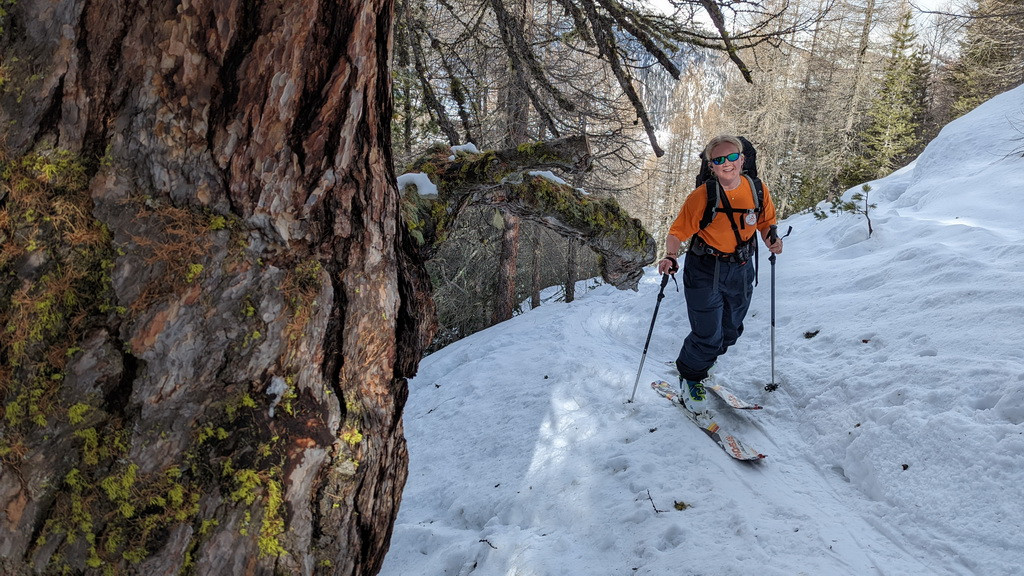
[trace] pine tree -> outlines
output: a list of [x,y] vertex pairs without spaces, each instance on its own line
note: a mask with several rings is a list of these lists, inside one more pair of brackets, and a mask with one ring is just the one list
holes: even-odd
[[993,96],[1021,84],[1024,79],[1024,53],[1020,50],[1024,42],[1024,0],[979,0],[966,27],[965,34],[960,45],[960,59],[951,66],[948,81],[954,94],[953,115],[958,116],[965,114]]
[[866,125],[859,135],[859,153],[848,161],[840,177],[846,187],[887,175],[919,153],[921,144],[920,127],[926,107],[927,65],[920,49],[917,45],[917,37],[912,27],[910,11],[906,9],[890,39],[891,51],[886,61],[882,83],[868,110]]

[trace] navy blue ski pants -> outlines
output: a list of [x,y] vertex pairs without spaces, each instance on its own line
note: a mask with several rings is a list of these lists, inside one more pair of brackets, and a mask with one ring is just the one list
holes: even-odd
[[689,380],[700,381],[707,377],[709,369],[722,354],[737,341],[743,330],[743,321],[750,305],[755,274],[753,261],[742,263],[729,262],[712,256],[700,256],[687,252],[683,266],[684,293],[691,330],[685,339],[676,362],[681,377]]

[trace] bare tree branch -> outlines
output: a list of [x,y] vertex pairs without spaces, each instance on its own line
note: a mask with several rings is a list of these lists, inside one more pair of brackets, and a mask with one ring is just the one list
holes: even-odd
[[718,4],[713,0],[701,0],[701,2],[719,33],[724,44],[727,53],[730,59],[736,64],[744,78],[748,83],[752,83],[753,81],[749,68],[739,57],[737,47],[731,42],[729,34],[725,27],[725,22],[724,17]]
[[411,15],[407,0],[403,0],[407,28],[411,37],[410,42],[412,50],[414,66],[429,110],[438,122],[438,126],[452,145],[460,144],[458,134],[440,101],[435,94],[427,72],[420,39],[420,20]]
[[[509,14],[505,8],[502,0],[491,0],[492,7],[497,17],[497,23],[510,58],[514,62],[513,70],[526,69],[531,77],[547,92],[552,96],[561,108],[569,112],[574,112],[577,106],[568,100],[546,77],[530,48],[525,41],[525,36],[520,22]],[[537,101],[536,95],[530,87],[526,86],[531,96],[531,100]]]
[[581,0],[585,11],[590,19],[595,38],[601,54],[605,56],[610,67],[621,88],[635,109],[638,120],[642,122],[652,148],[656,156],[660,157],[664,155],[664,151],[658,144],[654,126],[651,122],[645,106],[638,95],[628,72],[623,66],[614,38],[614,33],[608,21],[599,14],[592,0]]
[[999,19],[1016,18],[1024,16],[1024,11],[1013,10],[1003,11],[997,13],[967,14],[958,13],[936,10],[925,9],[913,2],[909,2],[917,13],[943,16],[967,20],[994,19]]
[[641,44],[661,65],[673,78],[678,79],[680,75],[680,71],[670,58],[655,42],[649,33],[651,29],[641,14],[625,10],[614,0],[597,0],[604,7],[620,26],[638,40]]

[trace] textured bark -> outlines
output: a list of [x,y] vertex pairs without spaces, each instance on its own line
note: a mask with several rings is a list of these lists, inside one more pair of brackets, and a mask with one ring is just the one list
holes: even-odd
[[[516,55],[524,53],[522,46],[512,47],[515,40],[525,44],[532,40],[532,0],[526,0],[509,2],[509,12],[500,1],[492,0],[491,5],[498,17],[497,22],[509,56],[508,77],[509,81],[504,96],[506,147],[513,148],[529,141],[531,88],[527,79],[520,76],[523,62]],[[518,303],[516,282],[519,265],[520,218],[502,210],[503,228],[496,269],[496,278],[491,323],[496,324],[512,318]]]
[[[87,209],[110,234],[109,300],[61,329],[71,336],[57,386],[35,419],[17,418],[16,400],[29,392],[28,373],[51,361],[39,354],[0,375],[5,417],[0,423],[0,573],[291,574],[375,574],[382,565],[406,475],[407,457],[401,418],[407,386],[434,328],[429,281],[400,220],[389,143],[391,0],[264,3],[210,0],[150,4],[111,0],[19,0],[9,7],[0,49],[7,89],[0,96],[0,125],[6,157],[19,158],[33,152],[68,151],[85,166]],[[30,294],[56,268],[59,258],[32,245],[4,264],[1,297],[5,319],[16,317],[15,294]],[[22,349],[7,341],[0,352],[7,360]],[[0,196],[0,203],[14,205],[13,194]],[[32,340],[29,352],[47,344]]]
[[531,257],[531,309],[538,308],[541,304],[541,300],[540,291],[544,288],[541,284],[541,245],[539,233],[535,232],[530,239]]
[[565,292],[565,303],[573,302],[575,298],[575,284],[579,280],[578,275],[577,261],[578,251],[578,245],[577,241],[570,239],[568,242],[567,251],[566,276],[564,288]]
[[494,304],[491,321],[495,324],[512,318],[517,306],[516,289],[516,282],[519,258],[520,218],[510,213],[504,213],[502,217],[503,223],[502,236],[498,258],[496,262],[497,276],[495,285]]

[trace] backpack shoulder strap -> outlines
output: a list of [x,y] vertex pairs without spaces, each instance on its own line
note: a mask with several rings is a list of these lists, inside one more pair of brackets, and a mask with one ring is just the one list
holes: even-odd
[[753,194],[754,206],[754,210],[759,213],[761,212],[764,199],[764,193],[763,184],[757,176],[751,176],[747,174],[742,175],[748,180]]
[[717,178],[711,178],[705,181],[707,196],[706,206],[700,222],[699,229],[703,230],[712,222],[717,212],[720,199],[720,187]]
[[[719,210],[719,204],[722,203],[720,194],[721,188],[716,177],[706,180],[707,200],[705,209],[700,222],[699,229],[703,230],[711,223]],[[747,179],[753,195],[754,205],[754,211],[760,213],[763,205],[764,191],[762,182],[758,177],[745,174],[742,176]],[[732,213],[732,208],[727,206],[726,210]]]

